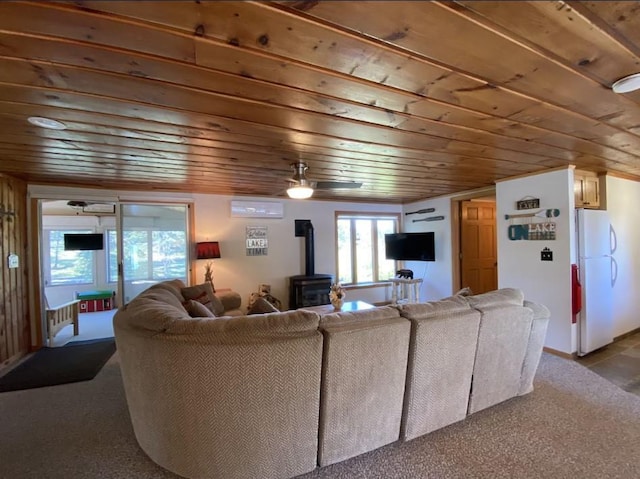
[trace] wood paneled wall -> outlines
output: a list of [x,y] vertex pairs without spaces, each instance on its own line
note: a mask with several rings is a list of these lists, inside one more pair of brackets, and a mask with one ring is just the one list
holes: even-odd
[[[22,356],[28,351],[29,345],[28,333],[29,323],[27,276],[27,233],[26,183],[16,178],[0,175],[0,327],[0,370]],[[8,258],[11,253],[19,256],[19,268],[8,268]]]

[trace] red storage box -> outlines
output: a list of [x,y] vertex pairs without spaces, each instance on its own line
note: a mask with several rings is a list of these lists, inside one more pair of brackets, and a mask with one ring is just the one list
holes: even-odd
[[114,307],[113,298],[115,293],[111,291],[87,291],[85,292],[77,293],[77,297],[80,301],[80,312],[92,312],[110,310]]

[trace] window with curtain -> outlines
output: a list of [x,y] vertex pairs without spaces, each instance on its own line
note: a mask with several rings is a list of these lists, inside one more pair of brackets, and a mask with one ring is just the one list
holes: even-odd
[[385,259],[385,246],[384,235],[398,232],[399,216],[394,214],[348,213],[336,213],[336,226],[338,261],[338,281],[344,284],[360,284],[384,281],[395,275],[395,261]]

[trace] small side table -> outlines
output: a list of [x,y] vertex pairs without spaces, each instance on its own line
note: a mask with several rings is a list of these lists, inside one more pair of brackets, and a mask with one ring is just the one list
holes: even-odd
[[390,278],[388,281],[392,283],[392,304],[416,303],[420,301],[419,294],[420,285],[423,281],[422,279]]

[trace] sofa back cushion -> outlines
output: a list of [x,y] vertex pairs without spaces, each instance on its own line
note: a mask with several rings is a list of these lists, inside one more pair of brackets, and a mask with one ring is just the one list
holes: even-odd
[[476,358],[474,367],[472,393],[469,404],[469,414],[494,405],[519,394],[521,387],[521,376],[531,332],[533,313],[532,309],[524,307],[523,292],[513,289],[504,289],[467,298],[471,305],[481,312],[481,317]]
[[453,296],[437,301],[422,303],[411,303],[398,306],[401,315],[407,319],[416,320],[423,320],[431,318],[439,318],[445,316],[452,316],[462,312],[467,312],[471,309],[468,301],[465,296]]
[[178,279],[174,279],[156,283],[151,286],[146,290],[158,289],[162,289],[172,293],[180,302],[183,302],[185,299],[181,292],[182,289],[186,286],[182,280]]
[[480,312],[471,308],[463,296],[454,296],[438,301],[423,303],[402,305],[399,310],[403,316],[411,320],[412,330],[401,438],[406,441],[464,419],[467,414],[480,320]]
[[322,380],[318,462],[322,466],[335,463],[382,446],[398,439],[400,428],[410,330],[410,322],[400,317],[396,308],[386,306],[367,310],[334,313],[323,316],[320,321],[320,328],[324,336],[323,373]]
[[501,289],[476,295],[467,296],[470,306],[478,308],[487,308],[495,306],[510,305],[522,306],[524,302],[524,295],[522,290],[514,288],[503,288]]
[[178,299],[173,292],[165,288],[154,286],[144,291],[125,306],[119,309],[114,318],[114,324],[119,324],[122,328],[131,329],[152,333],[164,331],[171,323],[177,320],[182,320],[189,317],[182,301]]
[[255,344],[288,339],[316,334],[318,328],[319,318],[318,314],[310,311],[298,310],[292,311],[272,313],[260,315],[228,316],[213,318],[186,318],[168,323],[157,339],[165,339],[173,341],[192,342],[211,344]]

